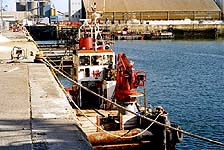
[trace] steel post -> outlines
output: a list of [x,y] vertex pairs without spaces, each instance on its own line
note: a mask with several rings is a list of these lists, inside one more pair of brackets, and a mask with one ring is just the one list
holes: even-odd
[[0,1],[1,5],[0,3],[1,15],[1,25],[0,32],[2,32],[3,28],[3,0]]

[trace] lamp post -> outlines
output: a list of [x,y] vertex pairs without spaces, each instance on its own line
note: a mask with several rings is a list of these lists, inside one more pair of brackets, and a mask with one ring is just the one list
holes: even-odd
[[0,1],[1,3],[0,7],[1,11],[1,30],[0,30],[2,33],[3,25],[3,10],[2,6],[3,4],[3,0]]
[[0,13],[1,17],[1,21],[0,28],[1,26],[0,31],[1,33],[3,29],[3,24],[4,26],[3,21],[3,11],[9,6],[5,5],[3,9],[3,0],[0,0],[0,7],[1,15]]

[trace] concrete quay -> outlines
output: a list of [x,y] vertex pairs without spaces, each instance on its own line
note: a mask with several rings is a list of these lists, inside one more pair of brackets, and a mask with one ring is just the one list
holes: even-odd
[[[87,141],[85,135],[75,122],[75,115],[64,94],[58,85],[47,66],[41,63],[34,63],[34,57],[38,50],[35,44],[27,33],[21,32],[12,32],[8,31],[2,33],[0,36],[0,94],[0,150],[69,150],[91,150],[92,148],[91,144]],[[21,47],[26,50],[26,57],[12,60],[11,52],[14,46]]]
[[[202,39],[207,33],[207,31],[214,30],[215,30],[214,33],[215,33],[217,37],[224,37],[224,24],[170,24],[166,25],[162,24],[161,25],[141,24],[129,24],[131,25],[123,24],[121,24],[117,25],[112,25],[107,28],[112,32],[121,31],[125,28],[127,28],[129,32],[135,33],[136,34],[140,34],[158,30],[166,30],[172,27],[174,34],[178,36],[188,38],[192,36],[191,34],[190,36],[189,33],[192,34],[199,32],[201,32],[202,36],[201,34]],[[186,34],[187,32],[188,34]]]

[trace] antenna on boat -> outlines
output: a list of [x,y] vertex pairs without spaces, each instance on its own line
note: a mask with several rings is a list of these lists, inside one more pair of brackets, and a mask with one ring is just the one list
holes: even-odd
[[100,33],[101,32],[99,27],[99,23],[97,23],[97,19],[101,17],[101,14],[100,13],[96,11],[96,1],[95,3],[94,1],[93,6],[91,6],[93,13],[92,15],[94,19],[94,28],[93,26],[95,34],[94,37],[95,35],[94,40],[94,48],[96,52],[98,48],[98,46],[97,42],[98,44],[98,38],[97,40],[99,34],[103,47],[104,49],[105,47],[105,42],[104,42],[102,37]]
[[84,23],[80,26],[79,30],[79,34],[78,32],[79,36],[78,34],[79,38],[81,37],[81,29],[85,30],[86,27],[89,27],[91,31],[91,34],[90,34],[93,39],[93,33],[92,35],[93,31],[93,30],[90,24],[88,23],[91,22],[91,19],[80,19],[81,23],[82,22]]
[[[91,7],[93,12],[92,15],[92,20],[90,19],[79,19],[84,23],[80,26],[78,36],[79,34],[79,39],[82,38],[86,38],[91,37],[91,41],[95,42],[93,43],[95,44],[91,43],[92,46],[90,47],[95,51],[99,50],[97,49],[105,50],[105,43],[101,34],[101,33],[98,21],[96,20],[99,19],[101,16],[101,12],[96,11],[96,3],[94,3]],[[90,28],[90,32],[89,30]]]

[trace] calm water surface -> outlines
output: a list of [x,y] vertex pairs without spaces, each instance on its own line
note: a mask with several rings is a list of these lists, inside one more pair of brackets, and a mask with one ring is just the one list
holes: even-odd
[[[135,69],[139,69],[147,71],[147,93],[148,103],[152,103],[153,106],[162,105],[169,114],[171,121],[180,124],[184,130],[209,138],[224,142],[224,40],[216,40],[214,41],[116,41],[116,44],[112,46],[116,53],[125,52],[129,59],[135,61]],[[214,150],[224,149],[224,147],[220,147],[203,141],[186,136],[184,136],[184,141],[177,146],[177,149],[201,150],[205,150],[209,149]]]
[[[124,52],[130,60],[135,61],[135,69],[143,70],[147,72],[147,94],[148,104],[155,106],[162,105],[168,113],[171,121],[180,125],[185,130],[201,136],[224,142],[224,40],[214,40],[210,41],[205,41],[117,41],[112,47],[116,53]],[[222,147],[187,136],[184,136],[184,141],[176,146],[178,150],[224,150],[224,147]],[[65,80],[61,80],[64,81],[64,85],[68,84]]]

